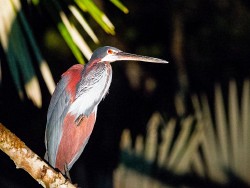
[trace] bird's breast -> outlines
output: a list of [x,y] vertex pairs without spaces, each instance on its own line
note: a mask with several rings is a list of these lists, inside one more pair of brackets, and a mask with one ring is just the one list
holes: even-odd
[[82,78],[78,86],[76,94],[76,98],[75,100],[71,105],[69,109],[69,112],[77,116],[77,117],[80,115],[84,115],[89,116],[98,105],[102,99],[107,93],[111,83],[112,77],[112,70],[111,66],[108,62],[106,63],[100,63],[96,65],[91,67],[91,69],[87,72],[88,71],[83,71]]

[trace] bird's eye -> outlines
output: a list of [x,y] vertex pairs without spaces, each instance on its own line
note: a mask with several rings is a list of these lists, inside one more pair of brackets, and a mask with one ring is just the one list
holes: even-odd
[[110,49],[108,49],[107,52],[107,54],[114,54],[114,51]]

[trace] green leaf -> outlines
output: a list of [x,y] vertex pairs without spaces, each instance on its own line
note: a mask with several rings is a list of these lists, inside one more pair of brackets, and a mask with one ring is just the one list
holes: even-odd
[[12,78],[14,82],[16,88],[18,92],[20,98],[23,99],[23,91],[21,82],[20,77],[21,76],[19,70],[18,72],[18,68],[16,60],[13,53],[13,49],[12,51],[10,46],[8,50],[6,53],[8,64]]
[[126,14],[130,12],[129,11],[127,7],[122,4],[119,0],[110,0],[114,5]]
[[75,17],[82,27],[87,33],[96,44],[100,43],[99,42],[99,41],[93,30],[91,28],[85,19],[81,14],[78,9],[74,6],[70,5],[72,6],[69,6],[69,8],[72,13]]
[[34,4],[32,5],[38,6],[40,2],[40,0],[32,0],[30,1]]
[[[60,8],[56,2],[54,0],[52,5],[51,2],[45,1],[43,1],[46,9],[47,9],[50,15],[54,21],[56,24],[57,22],[57,27],[61,35],[69,47],[75,57],[80,64],[85,64],[84,59],[81,53],[81,52],[73,40],[69,32],[64,24],[63,24],[59,15],[58,12],[60,12]],[[54,10],[56,9],[57,11]]]
[[[103,29],[103,30],[109,34],[115,35],[114,27],[113,25],[105,14],[90,0],[75,0],[76,4],[84,11],[86,11],[87,10],[89,13]],[[87,9],[85,9],[86,7]]]
[[31,50],[32,50],[34,54],[38,64],[44,80],[49,91],[52,94],[54,90],[55,86],[55,84],[50,70],[48,66],[46,65],[47,63],[42,56],[42,55],[38,46],[35,39],[31,29],[23,12],[21,8],[18,13],[18,15],[20,19],[20,21],[23,27],[25,32],[24,33],[27,37],[28,42],[31,46]]
[[58,28],[62,36],[68,45],[74,55],[79,63],[83,64],[85,63],[82,55],[80,51],[72,39],[67,29],[63,23],[59,22],[57,25]]

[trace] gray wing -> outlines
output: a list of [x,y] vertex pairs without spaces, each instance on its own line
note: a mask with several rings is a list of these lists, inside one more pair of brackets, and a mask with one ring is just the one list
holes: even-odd
[[66,90],[66,88],[68,81],[68,77],[63,77],[59,82],[52,96],[48,110],[47,117],[47,121],[45,135],[45,142],[46,150],[45,159],[55,168],[56,156],[58,148],[62,135],[62,127],[64,119],[68,111],[70,104],[70,97]]

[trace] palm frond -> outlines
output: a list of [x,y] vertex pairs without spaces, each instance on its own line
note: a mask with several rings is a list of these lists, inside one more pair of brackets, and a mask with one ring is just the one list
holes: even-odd
[[114,29],[114,25],[112,23],[104,13],[94,4],[92,0],[75,0],[76,4],[82,9],[82,11],[88,12],[102,28],[106,33],[114,35],[115,33]]
[[87,33],[96,44],[100,42],[99,41],[93,30],[91,28],[85,19],[81,14],[80,12],[75,6],[69,5],[69,8],[72,13],[78,21],[82,27]]
[[110,2],[111,2],[122,11],[127,14],[129,11],[126,6],[123,6],[125,5],[120,2],[121,1],[115,0],[110,0]]
[[[38,46],[29,23],[22,8],[22,1],[18,0],[11,0],[9,1],[1,1],[0,4],[1,11],[0,12],[0,41],[5,54],[10,71],[12,77],[20,98],[23,99],[26,93],[27,97],[31,99],[36,106],[41,107],[42,101],[40,87],[33,63],[38,63],[41,74],[50,93],[53,93],[55,85],[52,75],[47,62],[41,53]],[[71,20],[69,16],[73,16],[94,42],[99,44],[99,40],[85,19],[84,20],[83,12],[89,13],[108,34],[115,34],[114,27],[110,20],[107,17],[95,4],[92,0],[77,0],[69,2],[68,1],[65,7],[66,2],[55,0],[51,1],[41,0],[33,0],[28,2],[28,5],[33,5],[38,7],[45,12],[47,11],[54,22],[63,38],[66,42],[78,62],[82,64],[85,63],[84,58],[89,59],[92,53],[91,49],[76,27]],[[116,5],[121,10],[127,14],[128,10],[120,1],[116,0],[111,2]]]
[[[201,95],[201,98],[194,94],[191,99],[195,113],[179,120],[171,119],[166,123],[159,113],[153,114],[149,122],[146,136],[144,144],[142,136],[137,137],[140,147],[136,146],[136,148],[144,148],[145,152],[138,155],[138,150],[128,146],[130,154],[124,154],[125,151],[121,149],[123,154],[121,160],[123,174],[120,174],[119,167],[114,171],[114,180],[118,181],[117,176],[123,181],[114,183],[122,187],[129,184],[124,178],[131,176],[139,177],[137,181],[148,183],[139,185],[142,187],[163,187],[174,184],[175,185],[191,185],[183,177],[187,174],[195,174],[196,178],[193,180],[202,183],[209,183],[206,179],[210,180],[210,185],[217,185],[221,186],[230,183],[233,176],[248,185],[250,185],[248,174],[250,174],[250,137],[249,133],[250,129],[250,81],[245,79],[242,90],[242,95],[239,99],[237,83],[233,80],[229,82],[229,88],[227,98],[223,97],[222,90],[219,84],[216,84],[215,89],[214,108],[212,111],[206,95]],[[131,143],[132,141],[121,139],[123,148],[126,148],[125,143]],[[165,173],[165,178],[177,178],[177,180],[161,178],[159,171]],[[178,177],[183,179],[181,183],[178,181]],[[137,164],[134,167],[133,158]],[[126,129],[126,135],[131,135],[127,131]],[[127,174],[123,179],[121,175]],[[127,158],[129,158],[129,163],[126,162]],[[141,166],[140,170],[135,167]],[[170,177],[169,173],[175,175]],[[125,139],[132,139],[128,136]],[[151,169],[149,174],[147,169]],[[154,164],[158,165],[155,168]],[[214,112],[213,116],[211,112]],[[148,167],[142,167],[144,165]]]
[[[21,99],[24,96],[21,82],[24,81],[24,88],[28,98],[30,98],[39,108],[42,104],[41,99],[41,93],[37,78],[32,63],[32,59],[30,55],[28,45],[25,34],[22,29],[23,24],[26,20],[24,16],[20,16],[19,12],[21,11],[21,6],[19,1],[1,1],[0,6],[6,11],[1,11],[0,18],[2,21],[2,25],[0,30],[1,34],[1,43],[9,63],[10,73],[11,71],[12,76],[20,97]],[[19,79],[22,78],[22,81]]]

